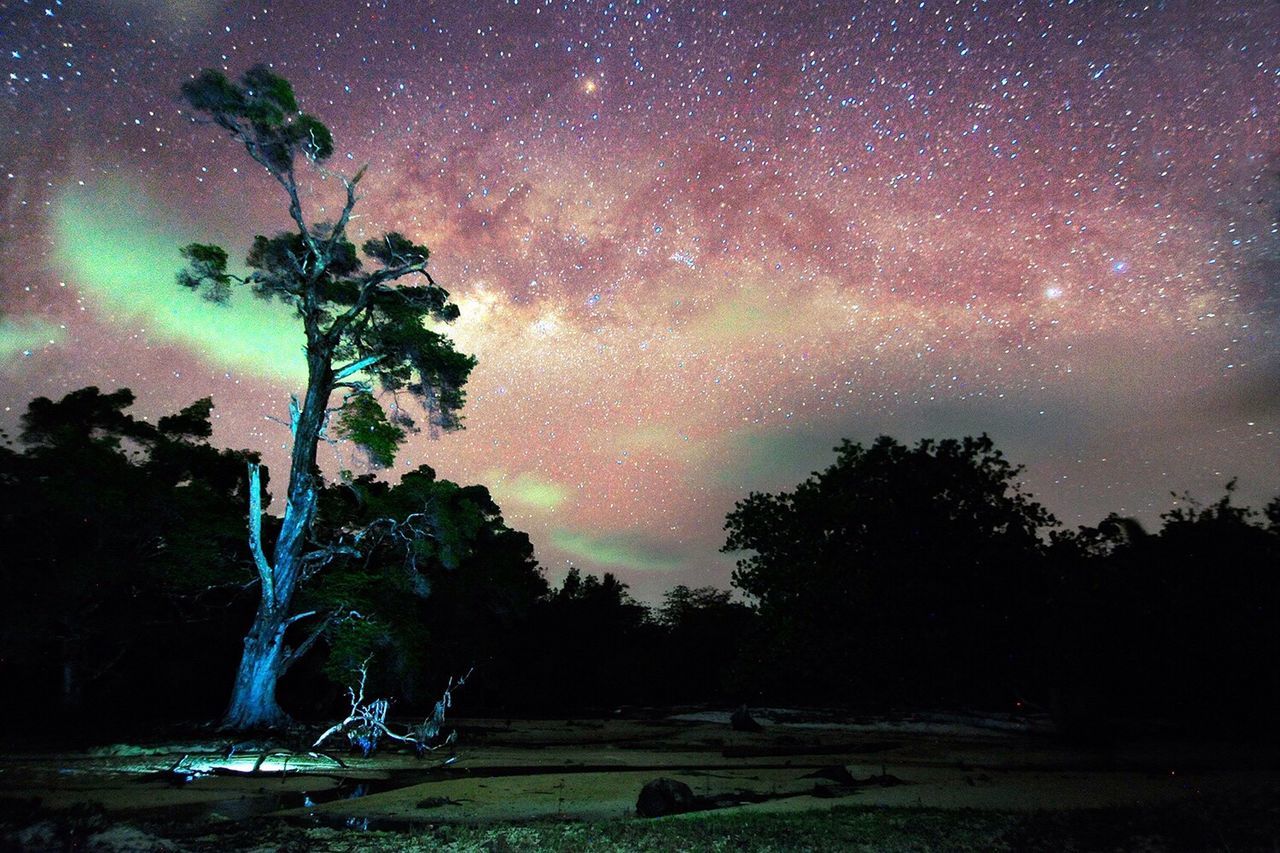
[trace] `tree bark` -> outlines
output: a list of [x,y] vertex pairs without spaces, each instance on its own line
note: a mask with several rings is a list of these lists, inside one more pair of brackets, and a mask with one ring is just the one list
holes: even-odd
[[[332,349],[309,321],[308,326],[308,385],[302,406],[295,420],[286,506],[281,528],[261,588],[261,599],[253,625],[246,636],[232,697],[221,727],[232,730],[279,728],[291,722],[276,700],[276,685],[286,666],[288,655],[283,644],[293,597],[301,575],[306,536],[316,504],[319,485],[315,472],[317,447],[332,386]],[[260,519],[250,518],[251,530]],[[251,543],[257,540],[251,532]]]
[[276,701],[276,687],[284,659],[283,640],[286,626],[276,612],[260,607],[253,626],[244,639],[244,650],[237,673],[232,699],[223,723],[223,728],[241,731],[255,729],[278,728],[288,724],[289,719]]

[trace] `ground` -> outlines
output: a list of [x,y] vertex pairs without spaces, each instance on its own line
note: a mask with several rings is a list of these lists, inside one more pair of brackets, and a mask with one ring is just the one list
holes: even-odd
[[[655,850],[676,849],[1275,849],[1280,846],[1280,772],[1275,751],[1244,744],[1192,744],[1145,736],[1101,749],[1066,745],[1033,722],[937,716],[863,720],[811,713],[761,712],[762,733],[734,732],[725,713],[699,713],[658,718],[536,721],[461,720],[455,751],[438,751],[423,758],[388,751],[371,758],[283,752],[287,744],[241,743],[212,739],[123,744],[80,751],[12,752],[0,758],[0,845],[15,849],[190,850],[263,849]],[[654,820],[635,816],[636,798],[645,783],[660,776],[685,782],[707,810]]]

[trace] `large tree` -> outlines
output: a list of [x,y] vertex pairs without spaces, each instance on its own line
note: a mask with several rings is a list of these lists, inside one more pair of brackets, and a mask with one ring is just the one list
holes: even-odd
[[758,603],[773,642],[770,665],[776,689],[814,699],[842,699],[873,704],[897,701],[934,703],[989,700],[1026,668],[1022,648],[1036,616],[1030,606],[1040,602],[1042,531],[1056,523],[1047,511],[1019,488],[1020,467],[1010,464],[987,436],[921,442],[911,448],[883,435],[868,447],[845,440],[837,450],[836,462],[791,490],[775,494],[752,493],[728,515],[726,551],[746,551],[733,576],[734,583]]
[[[245,465],[254,455],[210,447],[210,398],[150,423],[129,413],[135,397],[128,388],[105,394],[90,386],[55,401],[42,397],[31,402],[21,419],[20,450],[0,446],[0,541],[5,542],[0,568],[0,677],[38,701],[55,694],[62,715],[91,710],[99,719],[118,720],[156,698],[155,691],[137,688],[138,674],[154,656],[157,634],[168,634],[167,647],[186,645],[202,632],[186,621],[207,612],[200,594],[232,580],[247,554],[243,536]],[[157,673],[151,668],[146,679],[154,684]],[[11,702],[6,714],[25,706]]]
[[1088,737],[1109,736],[1117,718],[1152,717],[1215,733],[1270,730],[1280,707],[1280,675],[1272,663],[1280,632],[1280,499],[1274,500],[1261,512],[1235,504],[1233,480],[1222,498],[1204,507],[1188,495],[1177,496],[1179,505],[1161,516],[1161,530],[1149,532],[1134,519],[1111,515],[1095,526],[1055,535],[1051,555],[1055,564],[1055,604],[1043,627],[1044,669],[1052,690],[1052,710],[1064,733]]
[[[464,384],[476,362],[431,325],[455,320],[459,311],[426,270],[430,251],[395,231],[364,242],[359,253],[347,233],[364,167],[350,177],[338,175],[346,195],[334,222],[313,222],[305,212],[296,167],[300,158],[318,169],[334,152],[333,134],[319,119],[300,110],[290,83],[263,66],[255,66],[234,83],[218,70],[205,70],[182,86],[183,96],[196,113],[230,135],[283,191],[292,227],[274,236],[256,236],[247,257],[248,274],[240,277],[229,272],[227,251],[216,245],[192,244],[182,250],[188,262],[177,281],[216,302],[225,301],[234,286],[249,286],[258,297],[292,305],[306,336],[307,387],[290,405],[291,455],[283,518],[272,546],[262,541],[261,478],[257,465],[250,465],[250,544],[260,583],[261,600],[244,648],[224,726],[234,729],[273,727],[288,721],[276,699],[276,682],[325,627],[326,614],[293,611],[298,585],[335,557],[360,550],[363,531],[349,529],[336,541],[316,542],[311,529],[322,482],[317,463],[317,444],[330,432],[344,435],[362,445],[376,464],[389,465],[412,423],[397,406],[390,420],[374,392],[375,383],[386,395],[409,394],[427,406],[434,428],[458,429]],[[319,621],[294,649],[285,644],[290,626],[310,617]]]

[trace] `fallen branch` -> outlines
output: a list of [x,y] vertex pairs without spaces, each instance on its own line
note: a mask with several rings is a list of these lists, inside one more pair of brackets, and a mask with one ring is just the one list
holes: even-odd
[[450,678],[442,696],[436,703],[431,714],[420,724],[411,727],[403,734],[396,732],[387,725],[386,718],[391,702],[384,698],[365,701],[369,659],[367,658],[355,671],[358,675],[358,684],[348,687],[351,709],[346,718],[326,729],[312,745],[313,750],[334,735],[345,734],[350,745],[367,757],[376,751],[379,741],[384,737],[397,742],[412,745],[419,756],[440,746],[453,744],[457,733],[451,731],[441,744],[434,743],[443,727],[448,710],[452,707],[452,692],[465,684],[474,668],[458,679]]

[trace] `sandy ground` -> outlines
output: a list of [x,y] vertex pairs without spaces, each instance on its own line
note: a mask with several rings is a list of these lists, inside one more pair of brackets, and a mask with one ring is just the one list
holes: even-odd
[[[267,814],[340,826],[407,826],[450,822],[493,823],[553,817],[595,820],[632,816],[643,783],[658,777],[676,778],[707,798],[745,791],[767,799],[728,807],[753,812],[797,811],[855,804],[1020,811],[1147,805],[1190,800],[1207,792],[1245,791],[1280,782],[1278,757],[1243,745],[1189,745],[1151,739],[1100,751],[1066,747],[1028,725],[990,725],[953,720],[845,721],[762,714],[763,733],[734,733],[723,715],[703,714],[662,720],[546,721],[461,720],[456,762],[444,767],[442,752],[420,759],[405,754],[382,754],[372,759],[342,757],[345,768],[324,757],[272,755],[258,776],[213,775],[212,769],[248,772],[262,750],[249,747],[232,759],[223,758],[224,742],[161,743],[145,748],[124,745],[71,753],[11,754],[0,757],[0,800],[39,799],[41,806],[58,809],[92,802],[122,816],[168,814],[174,821],[221,822]],[[813,773],[842,765],[856,780],[888,773],[904,784],[838,787]],[[195,773],[191,781],[161,773],[181,761],[180,769]]]

